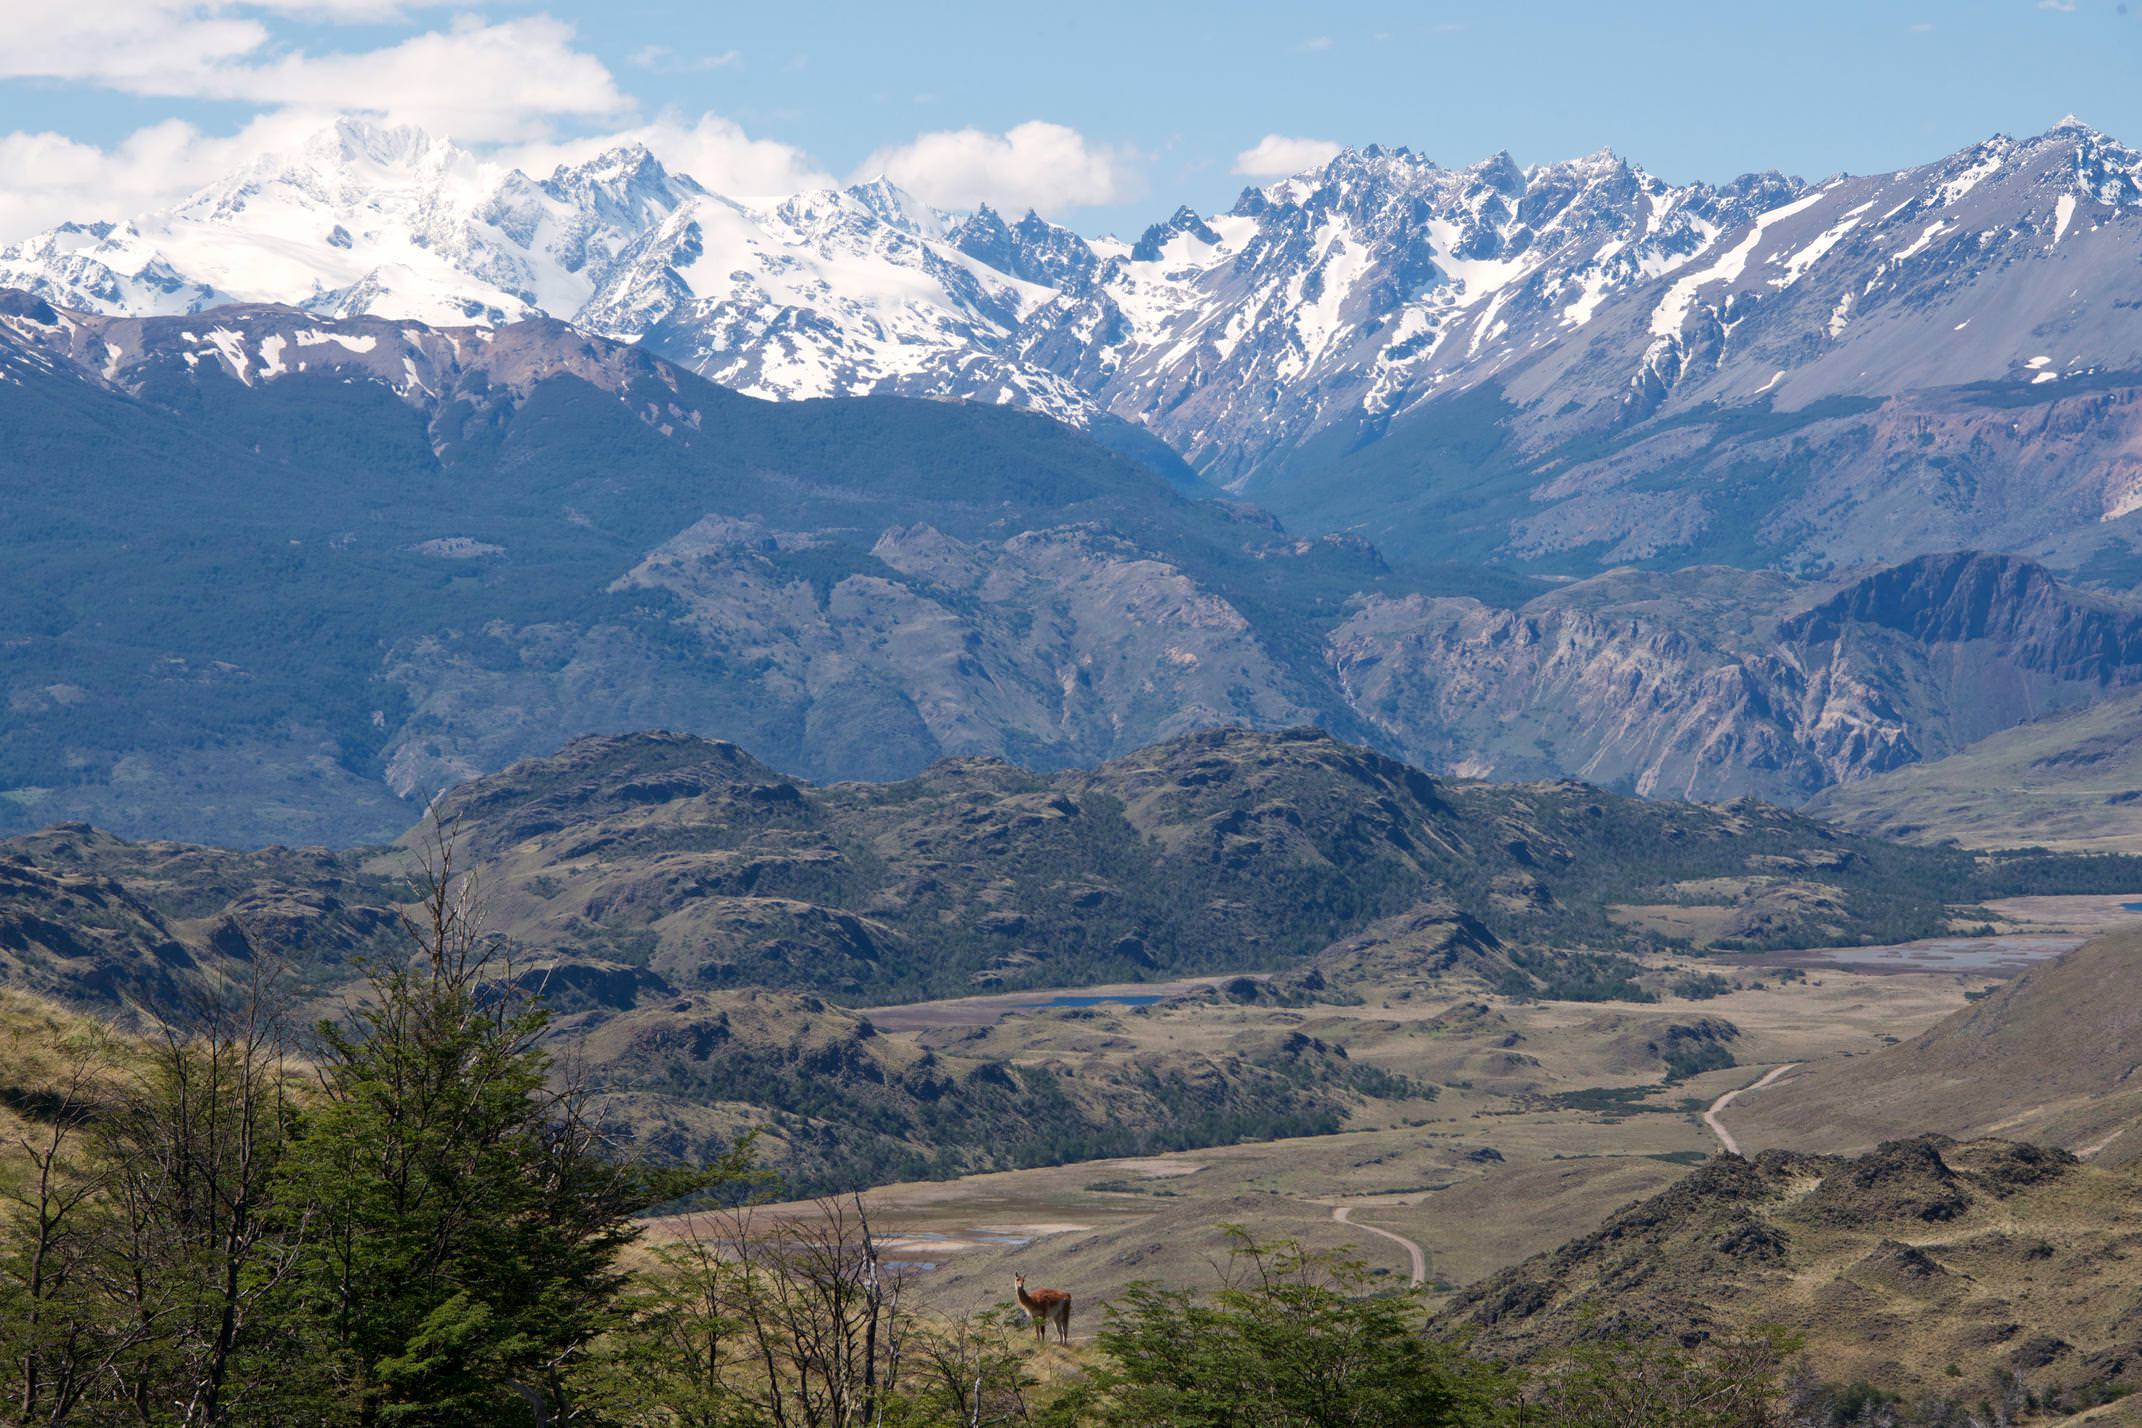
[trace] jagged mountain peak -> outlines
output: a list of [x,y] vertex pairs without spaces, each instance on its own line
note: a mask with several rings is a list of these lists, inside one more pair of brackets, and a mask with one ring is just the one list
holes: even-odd
[[600,194],[610,197],[630,195],[702,195],[707,191],[691,176],[670,170],[644,143],[634,141],[605,151],[578,164],[559,164],[540,187],[558,198],[582,194]]
[[936,213],[885,175],[880,174],[865,181],[848,186],[843,192],[876,219],[889,225],[923,237],[938,238],[943,236],[943,223]]
[[1507,193],[1521,192],[1530,176],[1517,163],[1508,150],[1503,149],[1474,165],[1469,171],[1476,181]]
[[1068,293],[1083,292],[1089,285],[1100,260],[1091,245],[1076,233],[1046,220],[1031,208],[1015,223],[1007,223],[1001,214],[985,203],[947,230],[947,239],[962,252],[993,269],[1036,285]]
[[1216,247],[1222,241],[1204,219],[1187,205],[1182,205],[1167,219],[1149,226],[1131,250],[1130,257],[1135,262],[1159,262],[1165,256],[1173,240],[1185,236],[1206,247]]
[[[1975,283],[2022,283],[2050,256],[2119,275],[2111,219],[2142,208],[2142,156],[2073,119],[2028,140],[1996,135],[1914,169],[1811,183],[1773,171],[1699,184],[1665,181],[1611,150],[1522,166],[1507,151],[1451,168],[1404,147],[1365,144],[1242,195],[1225,214],[1182,207],[1129,242],[1086,239],[1033,213],[940,214],[883,176],[791,197],[733,198],[710,192],[643,145],[627,144],[535,179],[417,130],[345,120],[166,211],[112,227],[68,225],[0,249],[0,278],[66,307],[109,313],[181,313],[239,301],[285,301],[327,314],[374,313],[455,325],[547,314],[644,343],[715,379],[768,398],[885,391],[1026,405],[1082,423],[1100,411],[1146,426],[1216,482],[1235,485],[1322,430],[1350,424],[1375,432],[1447,397],[1493,384],[1522,406],[1555,387],[1556,428],[1623,429],[1705,402],[1796,404],[1826,393],[1999,378],[2040,357],[2049,374],[2107,370],[2126,360],[2119,340],[2061,344],[2077,325],[2126,330],[2125,308],[2079,317],[2058,307],[2075,282],[2030,279],[2028,300],[1973,315],[1963,297]],[[1928,329],[1909,349],[1858,356],[1858,340],[1907,319]]]

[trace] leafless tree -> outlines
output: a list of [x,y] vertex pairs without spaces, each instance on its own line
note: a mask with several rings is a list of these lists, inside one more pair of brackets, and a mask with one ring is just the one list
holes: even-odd
[[901,1302],[903,1275],[884,1261],[860,1198],[820,1200],[808,1211],[774,1215],[747,1207],[706,1216],[700,1262],[707,1271],[710,1316],[735,1327],[729,1343],[745,1363],[731,1365],[726,1381],[745,1407],[779,1428],[878,1428],[901,1385],[909,1326]]
[[7,1232],[8,1252],[0,1262],[0,1304],[4,1304],[14,1418],[21,1423],[67,1423],[88,1391],[126,1346],[79,1309],[99,1246],[92,1219],[117,1169],[92,1154],[88,1139],[105,1105],[117,1061],[109,1038],[91,1033],[68,1046],[63,1064],[47,1084],[14,1087],[27,1126],[15,1139],[24,1164],[24,1175],[6,1186],[5,1197],[13,1224]]
[[285,1024],[274,993],[274,972],[264,971],[237,993],[195,1002],[183,1023],[163,1023],[144,1062],[123,1083],[111,1114],[99,1128],[103,1160],[113,1167],[105,1251],[97,1272],[105,1292],[139,1330],[136,1351],[115,1362],[129,1398],[145,1410],[152,1404],[190,1428],[227,1422],[233,1365],[247,1342],[257,1307],[275,1291],[294,1259],[304,1225],[270,1224],[271,1174],[287,1134],[293,1109]]
[[910,1335],[915,1368],[911,1376],[915,1394],[936,1418],[966,1428],[994,1428],[1031,1422],[1032,1406],[1028,1398],[1036,1383],[1028,1370],[1028,1352],[1023,1326],[1016,1327],[1000,1314],[934,1320],[919,1323]]

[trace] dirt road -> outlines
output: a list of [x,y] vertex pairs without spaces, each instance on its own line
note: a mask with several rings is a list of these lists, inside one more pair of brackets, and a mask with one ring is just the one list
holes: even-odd
[[1352,1206],[1336,1205],[1332,1207],[1332,1219],[1336,1222],[1354,1227],[1395,1242],[1406,1249],[1411,1259],[1411,1285],[1419,1288],[1425,1283],[1427,1271],[1427,1257],[1421,1246],[1411,1239],[1395,1232],[1351,1220]]
[[1719,1120],[1719,1115],[1732,1101],[1745,1092],[1760,1089],[1769,1085],[1791,1070],[1796,1069],[1800,1063],[1787,1063],[1772,1069],[1759,1079],[1746,1086],[1726,1092],[1718,1097],[1704,1113],[1703,1120],[1719,1141],[1726,1153],[1740,1154],[1739,1143]]

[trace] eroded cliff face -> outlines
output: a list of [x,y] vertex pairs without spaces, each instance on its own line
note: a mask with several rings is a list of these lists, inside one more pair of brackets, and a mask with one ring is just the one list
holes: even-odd
[[1507,610],[1460,598],[1364,598],[1329,640],[1329,659],[1351,708],[1410,757],[1457,772],[1518,778],[1557,770],[1653,796],[1720,798],[1750,793],[1791,802],[1821,789],[1950,752],[1994,730],[2079,704],[2142,679],[2142,611],[2063,587],[2040,567],[2010,557],[1965,555],[1920,559],[1836,586],[1804,585],[1723,570],[1600,577]]

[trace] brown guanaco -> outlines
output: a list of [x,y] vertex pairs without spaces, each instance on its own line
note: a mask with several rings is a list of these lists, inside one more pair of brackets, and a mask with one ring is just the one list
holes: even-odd
[[1048,1327],[1053,1323],[1057,1330],[1060,1343],[1067,1343],[1072,1297],[1067,1292],[1050,1288],[1041,1288],[1030,1292],[1026,1287],[1026,1275],[1015,1273],[1015,1287],[1018,1304],[1029,1322],[1033,1325],[1038,1340],[1045,1341]]

